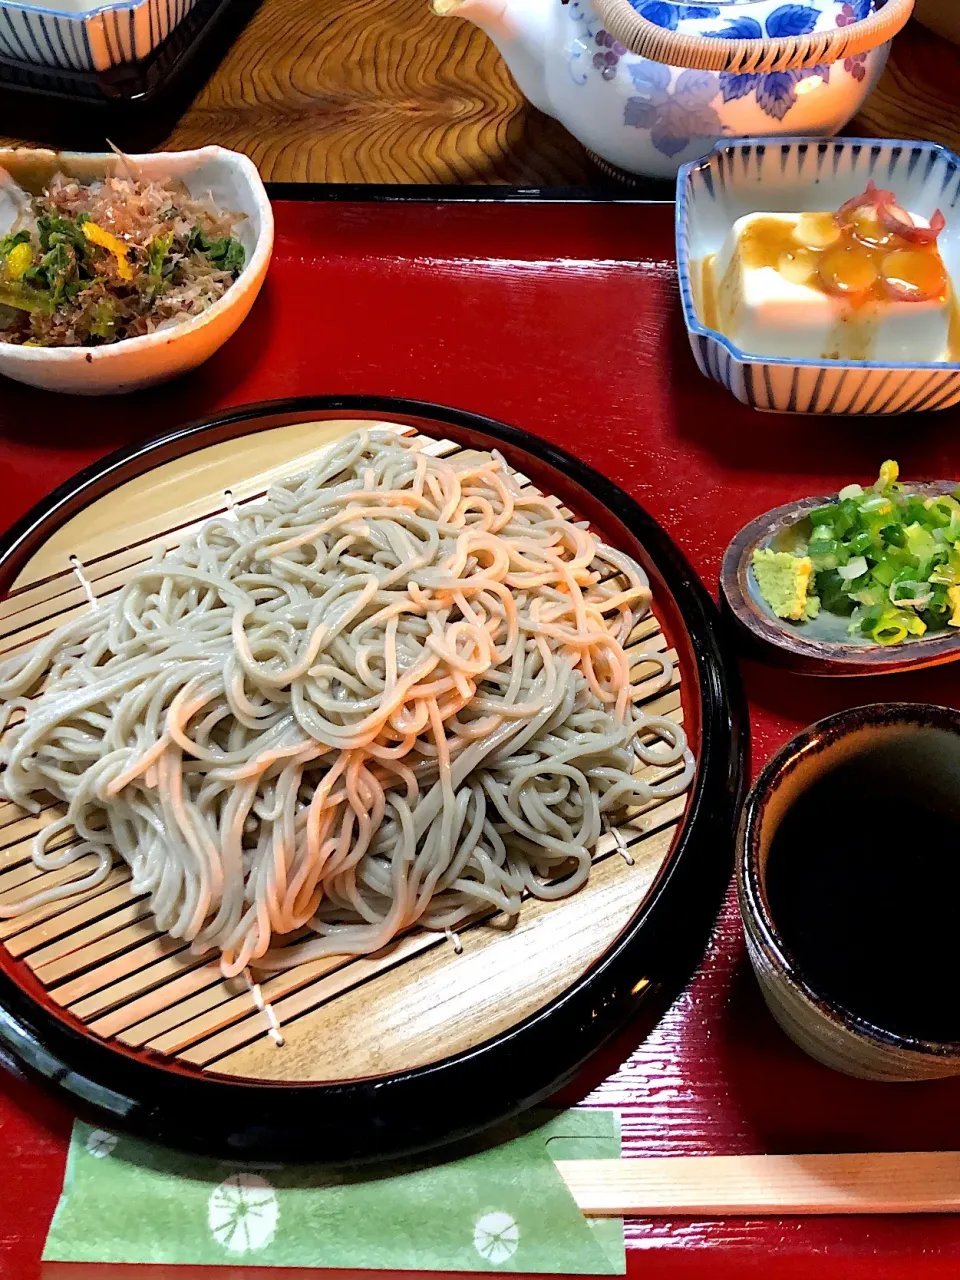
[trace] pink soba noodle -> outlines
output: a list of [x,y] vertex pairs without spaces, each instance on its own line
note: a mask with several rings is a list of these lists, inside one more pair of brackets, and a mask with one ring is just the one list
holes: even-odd
[[643,570],[563,514],[557,501],[524,487],[497,455],[434,456],[425,442],[379,427],[351,434],[332,447],[310,471],[273,487],[264,499],[210,519],[182,545],[138,570],[124,586],[0,667],[0,724],[22,709],[23,721],[8,726],[0,748],[0,793],[33,812],[53,796],[67,808],[36,837],[33,860],[45,872],[75,865],[76,876],[0,907],[5,917],[96,887],[120,857],[131,867],[130,893],[147,896],[159,928],[200,952],[219,951],[224,975],[282,969],[326,955],[372,953],[415,924],[444,930],[492,909],[516,917],[525,894],[553,900],[584,885],[603,826],[632,808],[685,790],[694,765],[679,724],[634,706],[630,663],[656,663],[668,685],[672,666],[664,652],[626,653],[624,647],[652,598]]

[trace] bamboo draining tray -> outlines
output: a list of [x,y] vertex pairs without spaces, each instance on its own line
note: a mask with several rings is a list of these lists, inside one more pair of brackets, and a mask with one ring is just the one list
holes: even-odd
[[[0,923],[0,938],[11,956],[27,965],[51,999],[102,1040],[218,1075],[267,1081],[330,1082],[395,1074],[463,1053],[514,1027],[568,989],[606,951],[639,910],[670,852],[687,801],[685,796],[648,807],[602,838],[587,887],[560,902],[527,901],[515,928],[497,914],[463,926],[455,938],[417,929],[372,957],[323,959],[266,979],[261,992],[282,1027],[282,1047],[269,1035],[270,1023],[244,979],[224,981],[214,958],[191,956],[187,948],[157,931],[143,899],[130,899],[126,865],[118,864],[100,888]],[[54,531],[26,564],[0,608],[0,656],[24,647],[89,605],[73,557],[98,598],[115,591],[155,552],[175,546],[203,520],[233,503],[256,501],[271,482],[304,469],[342,435],[362,424],[347,418],[279,427],[210,446],[167,462],[103,496]],[[31,836],[63,812],[52,802],[39,815],[28,815],[10,803],[0,803],[0,902],[11,903],[46,886],[83,875],[84,860],[60,871],[40,873],[30,859]],[[679,665],[665,688],[657,664],[641,658],[668,645],[656,616],[650,615],[637,625],[630,644],[636,693],[647,710],[682,720]],[[450,440],[434,439],[427,447],[441,455],[460,449]]]

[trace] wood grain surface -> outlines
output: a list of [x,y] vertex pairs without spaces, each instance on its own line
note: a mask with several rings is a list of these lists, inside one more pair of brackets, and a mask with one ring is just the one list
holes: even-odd
[[681,1156],[653,1159],[620,1159],[557,1161],[557,1167],[582,1211],[592,1217],[662,1215],[690,1216],[797,1215],[956,1213],[960,1208],[960,1151],[777,1155]]
[[258,163],[265,180],[321,182],[565,185],[596,181],[598,175],[582,148],[559,124],[526,105],[492,42],[470,23],[435,17],[426,0],[367,0],[349,5],[325,0],[266,0],[169,139],[171,148],[187,148],[215,141],[247,153]]
[[[184,149],[216,142],[252,156],[267,181],[325,183],[496,184],[523,186],[605,186],[610,184],[577,141],[560,124],[531,107],[521,95],[495,47],[479,29],[460,19],[435,17],[426,0],[370,0],[346,5],[329,0],[265,0],[162,147]],[[875,136],[930,139],[960,150],[960,49],[912,21],[898,38],[882,82],[846,132]]]
[[[347,6],[327,0],[265,0],[261,8],[170,137],[169,146],[179,149],[216,141],[250,154],[267,180],[320,182],[499,183],[536,186],[597,185],[605,180],[582,147],[560,124],[527,105],[492,42],[471,23],[434,17],[425,0],[370,0]],[[912,21],[898,38],[882,82],[847,131],[873,136],[931,139],[960,151],[960,49]]]

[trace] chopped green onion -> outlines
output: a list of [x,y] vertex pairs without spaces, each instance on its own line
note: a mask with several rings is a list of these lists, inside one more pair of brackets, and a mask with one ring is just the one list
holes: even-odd
[[867,560],[861,555],[857,555],[850,559],[847,564],[839,567],[837,571],[839,576],[846,582],[849,582],[864,575],[868,570]]
[[948,496],[934,498],[928,499],[925,506],[934,524],[941,527],[948,526],[954,513],[959,508],[956,500]]
[[857,505],[851,497],[840,502],[838,514],[834,526],[839,537],[851,529],[856,527],[859,521],[859,511]]
[[942,586],[934,586],[931,593],[931,598],[924,611],[924,612],[936,615],[943,614],[951,611],[951,608],[947,592]]
[[855,557],[861,556],[875,545],[875,540],[871,531],[867,530],[862,530],[854,535],[847,544],[847,548],[851,555]]
[[838,565],[839,544],[836,539],[826,537],[822,539],[811,540],[808,549],[808,554],[816,570],[836,569]]
[[866,490],[852,483],[841,490],[836,501],[823,504],[809,513],[804,527],[809,535],[794,551],[809,558],[813,568],[809,598],[819,598],[821,612],[851,618],[850,628],[886,646],[925,634],[927,627],[942,631],[948,626],[960,627],[960,484],[952,495],[929,497],[905,491],[896,462],[886,461],[881,468],[876,482]]
[[889,497],[882,495],[878,495],[870,498],[866,498],[860,506],[861,512],[868,513],[876,512],[882,514],[888,514],[893,512],[893,505]]
[[868,632],[876,642],[883,645],[890,645],[900,643],[906,639],[908,635],[923,635],[927,628],[919,617],[909,614],[905,609],[891,608],[883,612]]
[[828,504],[815,509],[809,513],[809,519],[814,527],[822,525],[831,525],[834,521],[839,512],[839,506],[836,504]]
[[932,586],[927,582],[922,582],[909,579],[905,580],[899,580],[891,584],[889,591],[890,602],[901,606],[909,605],[918,608],[925,608],[932,595]]
[[895,557],[889,553],[885,553],[873,568],[873,579],[882,585],[890,586],[898,576],[903,567]]

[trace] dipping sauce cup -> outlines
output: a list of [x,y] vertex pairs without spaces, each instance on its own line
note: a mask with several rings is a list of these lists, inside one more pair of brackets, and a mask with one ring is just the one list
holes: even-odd
[[888,703],[860,707],[826,718],[800,733],[766,765],[745,803],[738,836],[737,882],[749,956],[767,1004],[781,1027],[803,1050],[825,1065],[862,1079],[905,1082],[960,1073],[960,711],[932,705]]

